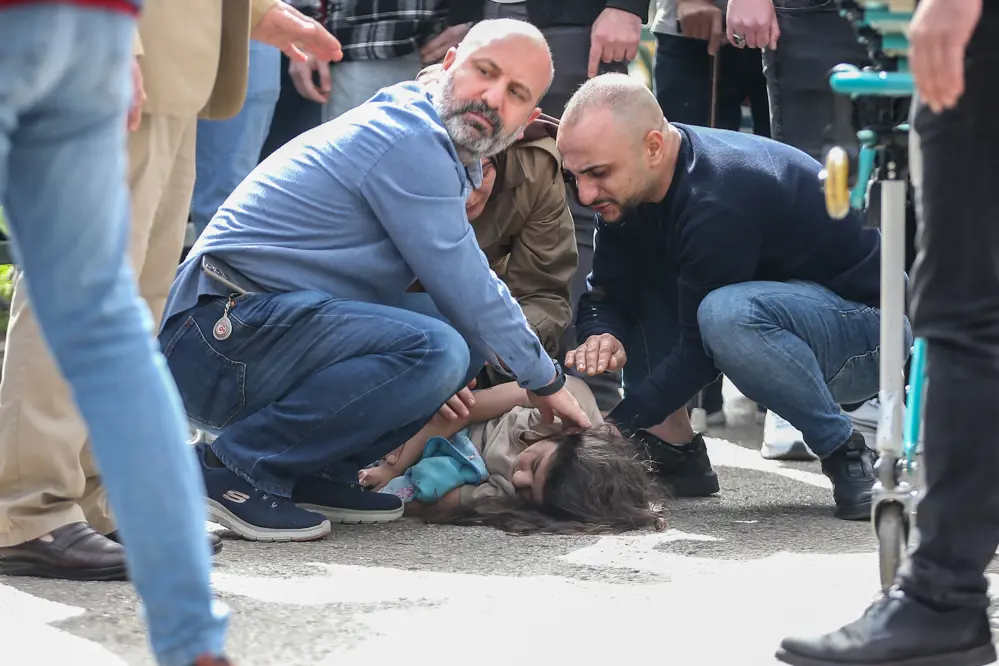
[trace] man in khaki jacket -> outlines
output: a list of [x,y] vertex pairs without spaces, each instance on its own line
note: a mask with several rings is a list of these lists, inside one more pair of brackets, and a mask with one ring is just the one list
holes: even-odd
[[569,325],[571,317],[570,288],[578,263],[573,221],[568,207],[554,138],[557,131],[557,121],[543,116],[528,127],[522,139],[484,165],[483,185],[470,195],[467,204],[468,216],[480,246],[494,271],[500,276],[518,302],[546,350],[553,355],[557,352],[558,340]]
[[[496,156],[483,161],[483,183],[468,196],[466,212],[480,247],[494,272],[502,279],[519,304],[546,351],[553,356],[557,354],[559,340],[571,322],[570,289],[578,264],[573,218],[568,207],[555,141],[558,125],[554,118],[542,116],[526,128],[523,138]],[[477,387],[481,388],[509,381],[510,377],[490,366],[479,375]],[[428,68],[418,79],[426,82],[438,68]],[[423,291],[418,282],[410,290]]]
[[[129,252],[142,290],[157,327],[182,251],[194,181],[196,119],[234,116],[242,106],[246,91],[249,38],[270,44],[299,60],[309,53],[338,60],[341,56],[339,43],[317,23],[279,0],[224,0],[207,3],[197,0],[146,0],[135,45],[146,97],[137,129],[137,106],[130,124],[129,158],[132,205],[132,235]],[[0,391],[0,573],[91,580],[112,580],[125,578],[124,550],[115,540],[115,527],[87,439],[87,433],[69,392],[45,346],[20,280],[15,284]]]

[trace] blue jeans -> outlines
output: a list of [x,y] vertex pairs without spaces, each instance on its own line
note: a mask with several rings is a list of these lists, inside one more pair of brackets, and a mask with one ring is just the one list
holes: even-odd
[[[810,282],[792,281],[788,282],[749,282],[722,287],[710,293],[699,306],[698,321],[704,347],[718,369],[748,398],[779,414],[802,432],[807,445],[822,459],[846,442],[852,432],[851,422],[838,405],[860,402],[876,395],[879,389],[880,309],[846,300],[822,286]],[[625,345],[629,356],[624,372],[626,388],[642,380],[676,343],[675,305],[649,295],[645,300],[641,322]],[[911,328],[906,320],[906,349],[912,344]]]
[[229,314],[233,331],[226,340],[216,340],[211,331],[224,312],[225,298],[203,296],[198,306],[167,321],[159,337],[191,421],[219,435],[211,447],[226,466],[260,490],[289,498],[297,479],[320,475],[334,480],[357,482],[357,471],[405,442],[433,416],[437,409],[475,375],[483,363],[471,364],[467,342],[452,328],[440,320],[427,294],[408,294],[401,308],[334,298],[317,292],[295,292],[280,294],[249,294],[237,298]]
[[152,317],[139,295],[126,251],[129,228],[129,198],[126,183],[126,113],[132,92],[130,75],[133,20],[125,15],[69,5],[45,4],[0,8],[0,197],[36,315],[59,368],[68,381],[87,426],[126,551],[131,577],[144,604],[153,652],[164,666],[188,666],[198,654],[222,652],[226,626],[226,609],[214,604],[209,581],[210,555],[204,533],[203,487],[192,452],[185,444],[187,432],[179,397],[152,334]]
[[280,51],[274,47],[251,40],[250,45],[248,80],[246,100],[239,114],[227,120],[202,120],[198,121],[196,157],[196,178],[191,214],[198,236],[202,233],[221,204],[258,164],[259,156],[270,127],[280,90]]

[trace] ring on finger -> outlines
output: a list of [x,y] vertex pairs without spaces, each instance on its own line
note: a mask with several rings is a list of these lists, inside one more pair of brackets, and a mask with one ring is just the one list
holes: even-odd
[[735,46],[740,47],[745,46],[745,36],[736,32],[733,36],[733,41]]

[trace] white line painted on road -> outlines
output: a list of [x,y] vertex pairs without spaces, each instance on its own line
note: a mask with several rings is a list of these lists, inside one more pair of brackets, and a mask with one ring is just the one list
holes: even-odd
[[832,488],[831,482],[825,475],[785,466],[779,462],[762,458],[758,450],[748,449],[721,439],[709,437],[704,437],[712,465],[718,467],[726,467],[765,472],[785,477],[812,486],[828,489]]
[[48,625],[85,614],[84,609],[47,600],[0,583],[0,646],[6,655],[21,663],[72,664],[82,666],[126,666],[124,661],[96,642],[85,639]]

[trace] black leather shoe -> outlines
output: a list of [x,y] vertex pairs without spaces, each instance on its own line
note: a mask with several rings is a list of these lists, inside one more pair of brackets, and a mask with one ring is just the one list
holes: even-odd
[[834,514],[837,518],[846,520],[869,521],[871,517],[871,490],[875,481],[874,462],[874,453],[867,447],[865,439],[861,433],[855,431],[843,445],[821,461],[821,466],[824,473],[832,482],[834,499],[836,507]]
[[718,492],[720,488],[717,476],[711,465],[702,434],[698,433],[690,442],[681,446],[672,445],[641,429],[634,436],[636,442],[645,449],[654,466],[657,478],[671,495],[677,498],[706,497]]
[[118,544],[102,535],[84,522],[76,522],[51,531],[52,541],[37,539],[16,546],[0,547],[0,575],[23,576],[90,581],[109,581],[126,580],[127,574],[124,549]]
[[[207,535],[209,544],[212,550],[213,555],[216,555],[220,553],[223,547],[223,541],[215,532],[208,532]],[[106,535],[108,539],[120,543],[119,536],[116,530]]]
[[935,610],[897,589],[893,589],[870,607],[860,619],[834,632],[814,638],[786,638],[775,655],[779,661],[794,666],[984,666],[997,660],[986,610],[971,609]]

